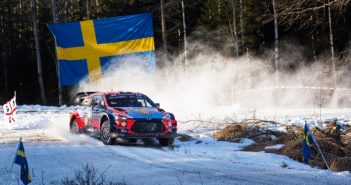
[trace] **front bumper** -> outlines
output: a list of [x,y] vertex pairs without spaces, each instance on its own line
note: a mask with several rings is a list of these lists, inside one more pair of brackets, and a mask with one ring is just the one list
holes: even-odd
[[176,133],[172,134],[130,134],[114,133],[110,133],[110,137],[113,138],[150,138],[155,137],[170,138],[174,138],[178,135]]

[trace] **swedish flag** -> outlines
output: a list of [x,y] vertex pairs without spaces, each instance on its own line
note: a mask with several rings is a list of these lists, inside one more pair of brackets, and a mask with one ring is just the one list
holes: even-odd
[[307,124],[305,123],[304,135],[303,144],[303,155],[304,161],[307,165],[308,164],[308,160],[311,156],[311,144],[315,143],[314,142],[313,136]]
[[110,66],[122,66],[126,57],[135,56],[143,60],[143,67],[149,72],[155,71],[156,67],[155,48],[154,43],[152,17],[152,13],[140,14],[125,16],[77,22],[57,24],[48,24],[49,27],[55,37],[56,42],[57,54],[59,62],[59,76],[60,85],[77,85],[84,79],[94,83],[101,78],[105,70]]
[[16,155],[13,163],[15,163],[19,165],[21,165],[21,170],[20,177],[22,181],[25,185],[29,184],[31,182],[31,178],[29,173],[29,169],[26,158],[24,148],[22,142],[22,140],[20,140],[18,148],[17,153]]

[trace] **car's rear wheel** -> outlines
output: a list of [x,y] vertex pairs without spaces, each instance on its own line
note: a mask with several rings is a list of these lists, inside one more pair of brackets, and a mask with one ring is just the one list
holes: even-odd
[[161,146],[169,146],[173,144],[174,140],[174,138],[160,138],[158,139]]
[[76,134],[80,134],[81,132],[81,131],[78,126],[77,119],[74,119],[70,127],[70,132]]
[[101,141],[106,145],[111,145],[115,142],[116,138],[111,138],[110,133],[110,123],[107,119],[106,121],[104,121],[101,127],[100,134]]

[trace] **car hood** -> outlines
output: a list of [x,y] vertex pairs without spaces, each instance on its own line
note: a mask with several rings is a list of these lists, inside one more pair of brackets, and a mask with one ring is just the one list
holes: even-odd
[[144,119],[148,118],[155,119],[162,119],[167,113],[159,111],[157,108],[147,107],[127,107],[122,107],[125,111],[125,115],[133,117],[135,119]]

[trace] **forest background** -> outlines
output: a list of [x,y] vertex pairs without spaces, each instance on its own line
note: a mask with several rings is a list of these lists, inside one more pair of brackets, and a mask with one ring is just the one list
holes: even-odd
[[[27,97],[17,99],[17,104],[36,104],[59,105],[58,80],[55,61],[55,45],[54,38],[46,24],[81,21],[91,19],[97,19],[150,12],[153,12],[154,36],[158,69],[177,65],[172,58],[184,55],[184,32],[182,10],[182,0],[25,0],[0,0],[0,100],[1,104],[13,97],[15,90],[18,97]],[[274,11],[277,15],[280,61],[284,58],[283,52],[289,52],[289,48],[284,49],[287,43],[305,47],[301,55],[304,60],[295,59],[295,61],[279,65],[279,71],[287,72],[296,70],[301,62],[313,63],[318,62],[330,64],[330,69],[326,69],[327,75],[332,75],[334,70],[331,63],[332,47],[335,54],[335,70],[349,68],[351,50],[349,41],[351,37],[351,6],[348,0],[184,0],[184,11],[186,27],[187,42],[194,42],[198,41],[228,57],[228,61],[234,61],[238,57],[246,57],[248,52],[252,56],[264,59],[274,65],[275,56],[266,51],[274,51],[275,43],[275,36]],[[46,103],[43,102],[41,97],[34,32],[34,21],[38,26],[38,32],[43,85],[45,91]],[[161,11],[161,1],[164,1],[166,36],[167,51],[164,51],[162,34]],[[65,86],[63,90],[65,104],[70,100],[69,93],[74,87]],[[187,56],[191,58],[196,50],[192,49]],[[167,53],[167,59],[162,58],[162,53]],[[331,31],[332,29],[333,42],[331,42]],[[329,7],[331,14],[329,20]],[[89,11],[87,15],[87,4]]]

